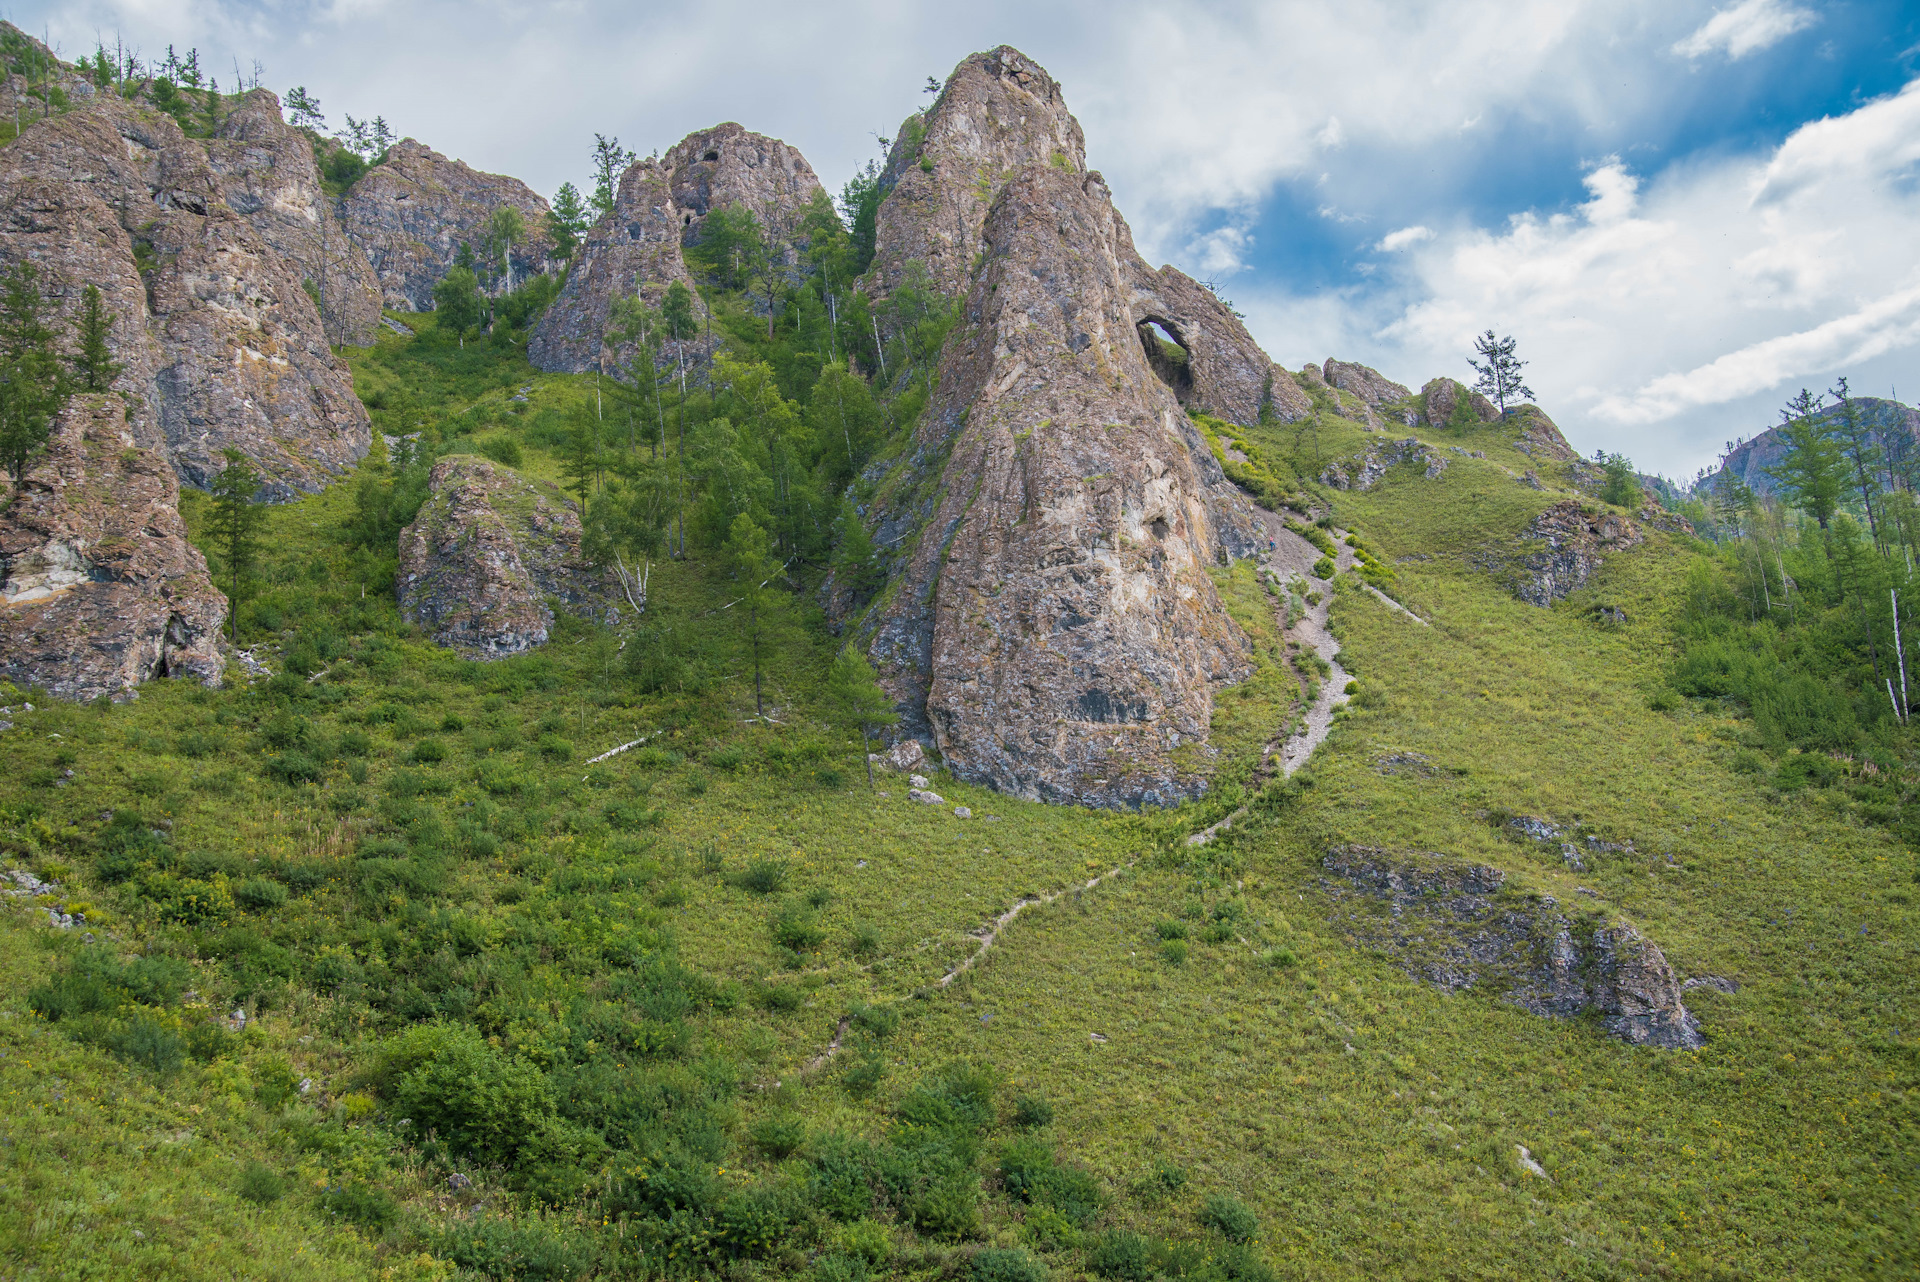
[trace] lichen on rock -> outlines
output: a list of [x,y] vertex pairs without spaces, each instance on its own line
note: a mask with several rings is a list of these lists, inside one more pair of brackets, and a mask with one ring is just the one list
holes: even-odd
[[593,568],[581,554],[581,521],[576,506],[551,486],[533,482],[476,455],[450,455],[436,462],[429,476],[429,496],[414,520],[400,535],[396,591],[403,617],[425,629],[436,643],[482,659],[504,658],[545,644],[555,621],[551,601],[581,616],[616,621],[609,577]]
[[1410,975],[1447,991],[1488,990],[1535,1015],[1565,1020],[1594,1012],[1611,1035],[1637,1045],[1690,1049],[1703,1044],[1695,1021],[1683,1005],[1681,986],[1661,950],[1622,917],[1595,911],[1567,912],[1551,896],[1514,890],[1505,872],[1486,865],[1453,861],[1439,855],[1394,855],[1373,847],[1346,845],[1333,848],[1323,859],[1324,887],[1335,905],[1335,924],[1355,942],[1382,950]]
[[162,453],[136,444],[152,427],[137,421],[145,408],[136,399],[130,424],[128,402],[111,393],[74,396],[56,425],[44,453],[0,517],[0,678],[74,700],[123,695],[145,680],[168,675],[219,685],[224,666],[219,634],[228,603],[212,586],[204,556],[190,544],[178,507],[180,485]]

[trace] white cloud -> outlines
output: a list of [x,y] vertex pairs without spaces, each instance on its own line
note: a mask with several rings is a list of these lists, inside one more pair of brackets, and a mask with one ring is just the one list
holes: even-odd
[[1433,238],[1435,234],[1431,228],[1423,225],[1414,225],[1391,232],[1375,245],[1377,250],[1384,252],[1398,252]]
[[1731,8],[1717,11],[1705,24],[1672,47],[1672,52],[1690,59],[1699,59],[1718,51],[1734,61],[1765,49],[1793,34],[1814,24],[1818,19],[1813,13],[1780,0],[1743,0]]
[[1858,388],[1885,386],[1920,353],[1920,189],[1911,179],[1920,157],[1909,132],[1920,97],[1920,80],[1899,93],[1802,127],[1769,153],[1672,167],[1644,183],[1618,158],[1608,158],[1583,176],[1590,198],[1566,213],[1517,215],[1503,228],[1456,231],[1422,243],[1399,258],[1407,303],[1359,348],[1392,365],[1403,383],[1457,366],[1472,334],[1489,326],[1519,336],[1532,384],[1578,445],[1626,451],[1643,465],[1689,474],[1721,441],[1771,423],[1775,403],[1802,384],[1819,387],[1846,373]]

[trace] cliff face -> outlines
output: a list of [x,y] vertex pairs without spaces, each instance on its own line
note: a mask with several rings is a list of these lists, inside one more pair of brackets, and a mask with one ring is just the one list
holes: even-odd
[[1168,387],[1149,365],[1140,334],[1138,259],[1100,177],[1041,162],[1024,167],[1003,187],[984,226],[987,255],[942,363],[938,392],[915,442],[924,458],[949,450],[942,493],[882,613],[872,652],[905,712],[908,732],[930,734],[956,774],[1029,798],[1112,806],[1167,803],[1203,788],[1190,755],[1207,736],[1214,687],[1246,675],[1248,643],[1218,599],[1205,567],[1253,549],[1251,506],[1229,485]]
[[219,470],[221,449],[237,447],[255,461],[275,498],[318,489],[363,456],[370,442],[369,416],[351,390],[349,372],[327,346],[317,308],[301,286],[301,270],[227,203],[228,184],[209,162],[207,145],[186,137],[172,118],[112,95],[101,95],[86,106],[33,125],[0,153],[0,264],[31,261],[57,311],[71,317],[87,283],[97,284],[117,319],[108,340],[124,369],[115,386],[144,401],[150,414],[136,415],[137,445],[163,449],[182,480],[202,486]]
[[463,242],[481,256],[486,224],[497,208],[512,207],[521,213],[529,236],[510,254],[516,284],[549,267],[551,243],[546,231],[547,203],[518,179],[478,172],[408,138],[391,147],[384,162],[370,169],[349,191],[342,205],[347,235],[362,249],[383,289],[386,306],[397,310],[432,311],[432,289],[455,263]]
[[258,88],[245,95],[220,124],[218,137],[206,143],[210,167],[219,178],[225,203],[248,221],[270,248],[313,285],[320,298],[327,337],[333,343],[369,344],[380,317],[382,290],[364,254],[347,239],[331,200],[324,194],[309,137],[285,124],[277,97]]
[[[656,309],[669,286],[677,281],[694,290],[682,256],[682,237],[691,214],[684,214],[673,200],[668,171],[650,161],[640,161],[629,168],[620,181],[613,213],[595,223],[577,254],[561,292],[540,320],[528,344],[528,359],[539,369],[579,373],[597,369],[602,358],[602,341],[614,298],[638,295]],[[610,349],[604,353],[610,368],[618,366],[629,353]],[[705,317],[704,303],[694,292],[695,315]]]
[[62,698],[81,699],[120,695],[155,676],[183,677],[218,685],[223,669],[219,633],[228,603],[210,582],[205,560],[189,542],[177,507],[180,487],[163,453],[137,444],[155,435],[140,406],[131,414],[122,398],[110,393],[75,397],[58,423],[41,460],[0,515],[0,676],[22,687],[37,685]]
[[[1732,448],[1722,459],[1719,470],[1704,483],[1708,490],[1726,480],[1738,481],[1762,497],[1775,493],[1775,485],[1768,473],[1785,459],[1786,448],[1777,428],[1770,428]],[[1883,449],[1897,457],[1910,457],[1920,446],[1920,411],[1896,401],[1871,397],[1857,397],[1853,402]]]
[[1031,164],[1054,164],[1071,174],[1085,173],[1085,150],[1082,130],[1065,105],[1061,87],[1042,68],[1008,45],[964,60],[949,78],[941,95],[927,112],[910,117],[895,134],[881,182],[888,193],[878,212],[873,281],[882,294],[898,283],[909,261],[924,263],[936,288],[947,294],[966,294],[982,230],[995,195],[1012,174]]
[[822,187],[802,153],[782,141],[748,131],[736,123],[728,122],[689,135],[667,152],[662,162],[674,207],[680,217],[684,244],[697,244],[705,217],[713,210],[744,205],[780,241],[791,245],[801,216]]

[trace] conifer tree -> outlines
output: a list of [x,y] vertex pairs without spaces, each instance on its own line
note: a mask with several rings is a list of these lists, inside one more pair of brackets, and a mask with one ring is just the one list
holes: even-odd
[[1490,329],[1475,339],[1475,350],[1484,360],[1478,362],[1469,357],[1469,363],[1479,375],[1476,388],[1494,402],[1504,415],[1510,402],[1535,396],[1533,390],[1524,383],[1521,372],[1527,363],[1515,356],[1516,340],[1511,336],[1496,338],[1494,331]]
[[634,153],[621,147],[617,136],[610,139],[596,132],[592,162],[595,180],[592,203],[599,216],[609,215],[613,210],[620,178],[625,171],[637,158]]
[[1829,531],[1845,484],[1845,461],[1820,400],[1805,388],[1782,411],[1783,422],[1778,434],[1787,451],[1781,462],[1766,473],[1792,505],[1812,516],[1823,533]]
[[112,360],[106,336],[117,318],[105,309],[100,291],[95,285],[90,284],[84,289],[81,313],[75,324],[78,352],[70,361],[80,391],[95,393],[108,391],[123,367]]
[[563,183],[555,196],[549,215],[550,233],[554,241],[556,256],[570,260],[578,248],[582,234],[589,229],[588,211],[577,188],[570,181]]
[[735,518],[729,531],[725,550],[727,561],[741,587],[741,602],[747,609],[749,639],[753,660],[756,715],[764,721],[762,653],[763,632],[775,589],[770,582],[781,568],[771,557],[771,538],[749,515],[742,513]]
[[0,459],[17,485],[23,481],[27,465],[43,446],[73,389],[54,347],[54,334],[45,317],[46,305],[34,266],[23,261],[0,282]]
[[899,721],[892,700],[879,685],[874,671],[864,654],[854,645],[848,645],[836,658],[830,671],[827,692],[829,702],[844,723],[858,727],[862,737],[862,755],[865,762],[870,789],[874,786],[870,741],[874,731]]
[[261,485],[261,479],[246,456],[239,450],[230,447],[221,451],[226,465],[209,486],[214,502],[212,533],[223,556],[229,580],[230,638],[237,645],[238,618],[257,557],[259,531],[265,519],[265,510],[255,500]]

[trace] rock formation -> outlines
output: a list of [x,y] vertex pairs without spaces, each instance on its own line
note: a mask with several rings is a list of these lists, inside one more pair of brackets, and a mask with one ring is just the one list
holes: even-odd
[[187,138],[172,118],[115,95],[100,95],[84,107],[29,126],[20,138],[0,151],[0,266],[31,260],[58,312],[71,317],[87,284],[97,284],[117,319],[108,342],[124,367],[116,386],[145,400],[152,413],[134,416],[142,447],[163,447],[181,479],[203,486],[219,468],[222,448],[237,447],[255,461],[275,498],[317,489],[361,458],[371,441],[368,415],[351,390],[349,372],[327,347],[317,309],[301,285],[301,269],[274,249],[250,221],[225,203],[229,185],[209,164],[207,144]]
[[220,123],[218,137],[206,143],[210,166],[219,178],[225,203],[248,220],[264,241],[311,284],[320,301],[328,339],[334,343],[369,344],[381,314],[381,288],[364,253],[347,239],[332,202],[323,190],[310,138],[284,122],[278,99],[266,89],[256,89],[243,96]]
[[[1691,1050],[1703,1042],[1682,1001],[1682,988],[1661,950],[1623,918],[1588,911],[1575,919],[1550,896],[1513,894],[1504,872],[1485,865],[1458,863],[1434,855],[1399,857],[1365,846],[1340,846],[1322,861],[1331,876],[1323,883],[1336,906],[1335,922],[1356,942],[1385,951],[1410,975],[1449,991],[1488,989],[1535,1015],[1565,1019],[1596,1011],[1611,1034],[1632,1044]],[[1354,902],[1362,897],[1386,905],[1384,914]]]
[[1425,423],[1436,428],[1445,428],[1451,424],[1457,406],[1464,402],[1473,421],[1478,422],[1490,422],[1499,418],[1499,413],[1489,400],[1480,393],[1471,391],[1453,379],[1441,377],[1429,381],[1422,389]]
[[[1776,494],[1775,484],[1770,473],[1785,457],[1787,450],[1777,427],[1771,427],[1739,443],[1722,458],[1719,469],[1702,483],[1702,488],[1711,489],[1727,480],[1737,481],[1763,498]],[[1897,456],[1912,450],[1920,439],[1920,411],[1894,400],[1872,397],[1853,397],[1853,404],[1875,438],[1889,453]]]
[[1575,460],[1579,457],[1550,418],[1536,406],[1528,404],[1509,410],[1504,418],[1520,430],[1515,446],[1535,459],[1563,462]]
[[1530,524],[1522,537],[1544,541],[1544,548],[1521,557],[1519,577],[1514,589],[1521,600],[1543,608],[1585,585],[1602,564],[1600,552],[1625,549],[1642,543],[1645,535],[1630,519],[1610,512],[1586,513],[1578,500],[1568,499],[1552,505]]
[[1118,807],[1171,802],[1205,787],[1187,753],[1204,750],[1214,687],[1248,672],[1247,640],[1225,612],[1206,572],[1208,564],[1251,553],[1255,537],[1250,504],[1231,487],[1170,389],[1150,367],[1138,332],[1136,255],[1100,176],[1042,161],[1022,168],[1001,190],[984,227],[989,248],[943,360],[938,389],[914,442],[921,461],[950,451],[936,508],[921,529],[881,617],[871,649],[913,735],[930,735],[956,775],[1026,797]]
[[662,163],[685,245],[697,244],[704,219],[711,211],[740,205],[751,211],[777,242],[784,243],[790,252],[801,217],[822,188],[815,174],[799,150],[781,141],[749,131],[730,121],[689,135],[667,152]]
[[189,544],[178,508],[179,484],[163,453],[136,444],[154,435],[143,404],[109,393],[72,398],[41,456],[0,518],[0,677],[22,687],[37,685],[62,698],[81,700],[121,694],[156,676],[186,677],[217,685],[223,669],[219,633],[228,603],[210,582],[205,558]]
[[[694,290],[682,257],[682,235],[687,226],[672,196],[667,171],[648,159],[630,166],[620,180],[613,212],[596,223],[578,251],[561,292],[542,317],[528,343],[528,359],[539,369],[579,373],[597,369],[604,356],[608,369],[617,368],[629,353],[601,349],[613,299],[637,294],[656,308],[670,285],[677,281]],[[697,315],[705,317],[705,305],[695,292],[692,301]]]
[[1446,469],[1447,461],[1414,437],[1383,443],[1371,440],[1360,459],[1329,464],[1318,479],[1336,490],[1369,491],[1381,481],[1391,467],[1412,461],[1422,466],[1424,479],[1437,479]]
[[607,605],[612,585],[588,565],[581,552],[581,524],[577,508],[550,485],[533,482],[474,455],[449,455],[437,462],[430,475],[430,496],[411,525],[401,532],[396,589],[403,617],[427,630],[434,642],[483,659],[504,658],[546,643],[554,618],[550,599],[584,615],[617,619]]
[[433,309],[432,289],[455,263],[463,243],[481,256],[487,223],[495,211],[506,206],[518,210],[525,222],[527,237],[510,255],[516,284],[550,266],[551,241],[546,230],[547,203],[518,179],[478,172],[408,138],[390,147],[385,160],[357,180],[342,203],[347,234],[364,251],[384,291],[387,308],[425,312]]
[[1407,399],[1412,395],[1410,389],[1386,378],[1371,368],[1360,364],[1340,361],[1328,357],[1322,369],[1323,378],[1328,385],[1356,395],[1368,406],[1376,410],[1390,403]]

